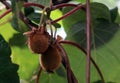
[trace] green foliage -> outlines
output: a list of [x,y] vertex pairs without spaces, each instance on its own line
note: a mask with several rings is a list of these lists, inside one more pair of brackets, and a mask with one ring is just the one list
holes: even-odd
[[25,24],[19,17],[20,17],[19,13],[22,12],[22,8],[24,3],[23,0],[18,1],[16,0],[12,0],[12,11],[13,15],[11,24],[14,29],[20,32],[23,32],[28,31],[28,28]]
[[[64,27],[66,32],[68,32],[72,25],[79,21],[85,21],[86,16],[85,18],[85,12],[82,10],[78,10],[78,11],[68,17],[64,19],[63,19],[62,23],[63,21],[63,27]],[[67,13],[68,12],[72,9],[74,8],[72,7],[67,7],[63,9],[63,14]],[[74,21],[73,19],[74,17]],[[79,17],[81,18],[78,18]]]
[[27,0],[35,3],[43,4],[41,5],[49,6],[49,4],[50,0]]
[[[28,7],[24,9],[25,16],[35,24],[39,25],[40,19],[42,15],[43,14],[39,11],[40,12],[35,12],[34,8],[32,7]],[[60,24],[56,23],[52,25],[56,28],[60,28],[62,26]],[[43,21],[44,23],[47,19],[47,15],[44,14]],[[52,19],[51,18],[51,20],[52,20]]]
[[[120,81],[118,77],[120,77],[117,73],[118,73],[120,61],[119,53],[118,49],[120,49],[119,45],[120,39],[118,36],[119,33],[120,35],[120,30],[119,26],[120,25],[115,23],[116,15],[118,13],[116,8],[112,10],[109,10],[108,7],[100,3],[92,3],[91,6],[91,49],[92,47],[91,55],[94,59],[100,68],[102,72],[106,82],[112,82],[119,83],[119,81]],[[83,10],[82,9],[80,14],[80,11],[75,12],[73,15],[68,17],[63,20],[63,24],[66,32],[67,32],[67,38],[65,39],[73,41],[79,44],[83,47],[86,48],[86,22],[84,18],[85,18],[85,13],[81,13],[85,11]],[[79,54],[81,53],[80,51],[76,52],[78,50],[68,45],[67,46],[65,45],[66,50],[68,53],[72,68],[79,80],[79,82],[85,83],[85,68],[86,62],[85,64],[86,59],[84,55],[85,54]],[[91,67],[91,82],[98,80],[100,80],[100,79],[93,65]],[[66,10],[69,8],[65,8],[63,11],[63,15],[64,14],[73,8]],[[71,20],[74,18],[76,20]],[[74,62],[76,61],[77,63]],[[75,65],[78,64],[80,65]],[[78,57],[79,55],[79,59]],[[112,60],[112,64],[111,62]],[[111,64],[113,65],[110,65]]]
[[33,7],[26,7],[25,6],[24,11],[25,16],[28,16],[29,15],[35,11]]
[[43,71],[41,75],[40,82],[45,83],[57,83],[55,82],[63,83],[67,83],[67,79],[66,76],[62,77],[64,76],[59,76],[55,71],[53,74],[49,74]]
[[114,9],[110,10],[111,16],[111,21],[114,22],[115,21],[118,14],[118,8],[116,6]]
[[11,53],[11,50],[8,44],[0,34],[0,71],[1,69],[0,74],[0,83],[19,83],[19,77],[17,72],[18,68],[18,65],[17,65],[13,63],[12,62],[10,57]]

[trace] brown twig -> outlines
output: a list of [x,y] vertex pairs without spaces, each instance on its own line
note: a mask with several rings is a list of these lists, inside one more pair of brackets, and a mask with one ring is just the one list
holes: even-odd
[[91,44],[90,42],[91,42],[90,36],[91,37],[90,31],[91,33],[90,28],[90,1],[88,0],[86,0],[86,37],[87,41],[86,46],[87,44],[87,59],[86,64],[87,62],[86,67],[86,83],[90,83],[90,64],[91,50],[91,46],[90,48]]
[[67,17],[71,15],[80,9],[84,8],[84,5],[79,5],[67,13],[65,14],[61,17],[51,22],[53,24]]
[[[0,14],[0,19],[7,15],[7,14],[11,12],[11,8],[9,4],[7,2],[3,1],[2,3],[5,5],[8,10],[4,13],[1,15]],[[40,4],[32,3],[28,2],[30,3],[26,3],[25,2],[24,7],[34,6],[44,9],[45,7],[44,6]]]
[[24,7],[28,7],[33,6],[38,7],[44,9],[46,7],[40,4],[29,2],[26,3],[24,3]]
[[75,7],[79,5],[77,4],[72,4],[68,3],[70,4],[66,3],[61,3],[63,4],[56,5],[52,7],[52,10],[58,9],[69,6]]
[[7,2],[5,1],[7,0],[0,0],[5,6],[7,10],[8,9],[11,7],[9,3]]
[[11,12],[11,9],[8,9],[8,10],[1,15],[0,16],[0,20],[2,18]]

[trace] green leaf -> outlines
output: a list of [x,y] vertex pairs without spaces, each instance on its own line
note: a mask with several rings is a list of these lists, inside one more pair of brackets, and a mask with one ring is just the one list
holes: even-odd
[[9,44],[12,46],[22,47],[21,48],[25,46],[25,43],[27,43],[27,38],[25,36],[24,37],[22,33],[17,33],[13,34],[13,37],[9,39]]
[[[25,37],[22,34],[21,32],[21,34],[16,31],[11,27],[10,23],[6,23],[5,25],[1,26],[0,27],[0,34],[2,34],[6,41],[9,42],[10,46],[11,44],[12,54],[11,53],[12,62],[13,62],[19,65],[19,69],[18,72],[20,79],[21,80],[25,80],[29,82],[27,83],[30,83],[31,78],[30,80],[28,79],[32,77],[34,72],[35,72],[39,65],[38,59],[39,60],[37,55],[33,54],[28,48],[26,42],[27,41]],[[9,53],[5,51],[0,49],[1,50],[0,52],[0,56],[3,56],[1,55],[4,51],[4,55],[5,53],[7,54]],[[6,58],[4,61],[3,59],[3,63],[7,63],[10,62],[10,60],[9,62]],[[9,18],[7,17],[5,17],[5,20]],[[2,64],[1,59],[0,62],[1,63],[0,66]],[[11,72],[14,69],[10,69]],[[2,80],[0,83],[4,83],[6,82],[2,82]],[[4,19],[1,20],[4,21]],[[10,58],[9,56],[8,60]],[[11,82],[14,83],[16,82]],[[10,75],[12,75],[11,73]],[[7,83],[9,83],[8,81]],[[17,83],[19,83],[18,81]]]
[[13,62],[19,64],[20,66],[20,67],[18,72],[21,79],[25,80],[29,80],[32,76],[34,72],[35,72],[39,65],[39,60],[38,62],[39,58],[38,60],[38,55],[33,54],[28,48],[26,44],[24,43],[23,42],[24,47],[21,48],[17,46],[12,46],[12,58]]
[[120,24],[120,14],[118,14],[116,18],[115,23],[116,23]]
[[[68,17],[67,17],[64,19],[63,19],[62,23],[63,21],[63,28],[64,26],[66,33],[68,31],[70,27],[79,21],[85,21],[86,16],[84,11],[83,10],[79,10],[77,11]],[[68,12],[74,8],[72,7],[66,7],[62,10],[63,14],[64,14]],[[74,19],[74,20],[73,21],[73,19]]]
[[13,34],[13,35],[9,40],[10,46],[11,44],[12,52],[12,60],[15,64],[16,63],[20,65],[19,71],[18,72],[21,79],[26,80],[30,79],[32,77],[33,73],[34,72],[35,72],[39,65],[38,59],[38,55],[33,54],[32,52],[28,47],[26,41],[27,43],[27,39],[26,36],[25,36],[21,33],[17,33]]
[[41,83],[41,82],[44,83],[54,83],[58,82],[61,83],[67,83],[67,78],[65,77],[61,77],[54,72],[55,73],[49,74],[43,71],[41,75],[40,82]]
[[0,83],[20,83],[19,78],[17,71],[18,69],[18,65],[12,63],[11,60],[10,56],[11,54],[11,50],[9,46],[2,36],[0,34]]
[[83,53],[81,53],[83,52],[74,46],[67,44],[62,44],[64,48],[67,53],[70,63],[71,69],[72,67],[72,70],[76,77],[78,81],[78,83],[85,83],[85,79],[86,69],[85,70],[86,66],[86,55]]
[[27,16],[32,13],[34,13],[34,8],[32,7],[25,7],[24,10],[25,16]]
[[87,1],[85,0],[73,0],[71,1],[76,1],[81,3],[85,3]]
[[[101,43],[105,44],[103,45],[98,48],[97,48],[95,43],[92,44],[94,44],[94,48],[91,51],[91,55],[92,57],[98,65],[102,73],[105,80],[105,83],[108,82],[112,82],[119,83],[120,79],[119,80],[120,74],[119,76],[120,72],[119,73],[120,66],[119,68],[120,62],[120,58],[119,53],[120,53],[119,49],[120,49],[119,45],[120,41],[120,37],[117,35],[120,35],[120,30],[119,28],[112,38],[108,43],[104,43],[106,42],[101,38],[100,39]],[[86,65],[86,59],[85,54],[81,53],[83,52],[81,51],[75,47],[68,44],[69,45],[64,45],[65,50],[66,50],[70,61],[70,65],[71,65],[73,71],[80,83],[85,83]],[[97,72],[96,71],[96,70],[92,63],[91,66],[91,83],[96,81],[101,80]],[[105,33],[107,33],[106,30]],[[98,38],[99,40],[99,35]],[[105,36],[104,34],[103,36]],[[102,36],[102,33],[101,34]]]
[[[90,4],[94,6],[92,7],[91,8],[91,13],[92,17],[91,18],[92,22],[91,27],[91,55],[100,68],[103,74],[105,81],[105,83],[110,82],[120,83],[119,82],[119,76],[120,78],[119,72],[120,66],[119,68],[120,62],[120,58],[119,53],[120,46],[119,48],[120,37],[117,35],[120,35],[120,28],[118,24],[113,22],[112,21],[110,12],[106,6],[102,4],[96,3]],[[83,47],[86,48],[86,22],[85,20],[81,21],[80,14],[73,14],[74,16],[73,18],[69,17],[63,20],[63,24],[65,29],[67,33],[67,40],[70,40],[79,44]],[[64,45],[64,47],[68,54],[68,58],[69,57],[72,69],[78,79],[79,82],[84,83],[86,82],[85,76],[86,68],[86,58],[84,54],[82,54],[82,52],[73,46],[69,45]],[[91,68],[91,82],[94,82],[100,80],[100,78],[95,68],[92,63]],[[97,4],[101,6],[101,8],[98,7]],[[75,17],[77,18],[74,18]]]
[[21,33],[28,31],[29,29],[27,26],[22,20],[17,17],[15,16],[17,15],[13,15],[11,24],[14,29],[19,32],[23,32]]
[[105,4],[111,9],[117,6],[116,5],[117,0],[108,0],[110,1],[106,0],[90,0],[93,2],[97,2]]
[[[55,10],[51,12],[51,16],[50,16],[52,20],[54,20],[62,16],[62,12],[61,11],[57,9],[58,10]],[[61,19],[58,23],[62,26],[62,21]]]
[[10,48],[1,35],[0,36],[0,56],[2,57],[7,56],[5,57],[10,57],[11,51],[11,49]]
[[91,11],[91,19],[94,20],[100,18],[102,18],[106,20],[111,21],[111,17],[110,12],[107,6],[101,3],[93,2],[95,3],[91,3],[90,5]]
[[[101,19],[101,18],[109,21],[110,23],[111,21],[111,17],[110,12],[108,8],[108,7],[103,4],[99,3],[94,3],[96,2],[90,4],[91,12],[91,19],[93,20],[91,20],[93,24],[96,20],[97,19]],[[77,11],[68,17],[67,16],[64,20],[63,18],[63,25],[65,29],[66,32],[68,32],[68,30],[72,27],[70,26],[75,26],[73,25],[79,22],[84,22],[86,19],[86,15],[84,10],[79,10]],[[64,14],[73,9],[73,7],[68,7],[70,8],[66,7],[63,9],[63,14]]]
[[20,12],[23,6],[24,2],[24,0],[12,0],[11,4],[12,2],[12,12],[17,14],[18,13]]
[[28,0],[28,1],[36,3],[41,4],[45,6],[49,6],[49,4],[50,0]]
[[[26,17],[34,23],[39,24],[41,15],[43,14],[41,13],[35,13],[35,12],[30,14]],[[44,16],[43,23],[47,18],[47,16],[45,14]]]
[[62,64],[56,71],[56,73],[57,75],[62,77],[65,78],[66,76],[66,71],[64,67],[63,66]]
[[[34,23],[37,24],[39,24],[41,16],[42,16],[42,13],[37,13],[35,12],[30,14],[26,17]],[[62,26],[60,24],[56,23],[52,25],[56,26],[54,27],[56,28],[60,28]],[[44,14],[43,21],[44,22],[46,22],[47,18],[46,14],[45,16]]]
[[21,10],[22,12],[22,6],[23,8],[24,1],[22,0],[16,1],[18,0],[12,0],[12,11],[13,15],[11,24],[14,29],[20,32],[23,32],[28,31],[28,28],[24,22],[19,18],[20,14]]
[[[104,45],[104,44],[109,42],[114,36],[119,29],[119,25],[115,23],[110,23],[107,21],[103,19],[98,19],[97,21],[96,19],[96,24],[95,22],[91,28],[91,46],[93,49],[95,43],[96,48],[97,47]],[[79,22],[77,23],[71,28],[70,29],[68,32],[68,34],[67,39],[72,40],[77,43],[81,45],[85,48],[86,48],[86,32],[85,34],[86,30],[86,23],[84,22]],[[104,40],[104,43],[101,42],[101,38],[103,42]]]
[[115,21],[118,14],[118,8],[116,6],[114,9],[110,10],[111,15],[111,19],[113,23]]
[[53,24],[55,28],[61,28],[61,25],[57,23]]

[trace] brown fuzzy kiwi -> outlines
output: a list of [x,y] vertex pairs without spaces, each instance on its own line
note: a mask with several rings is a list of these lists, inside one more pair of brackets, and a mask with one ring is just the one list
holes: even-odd
[[61,62],[61,55],[57,48],[50,45],[46,51],[40,56],[40,64],[43,69],[48,72],[51,73],[60,66]]
[[[38,54],[43,53],[46,51],[49,45],[49,33],[45,31],[43,30],[45,29],[37,29],[33,28],[33,30],[28,32],[23,33],[28,36],[28,38],[27,42],[28,46],[33,52],[34,53]],[[44,27],[43,26],[43,28],[44,28]]]

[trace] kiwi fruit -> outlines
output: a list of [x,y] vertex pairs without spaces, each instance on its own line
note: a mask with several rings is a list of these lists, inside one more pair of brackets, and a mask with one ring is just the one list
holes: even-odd
[[50,73],[52,72],[59,67],[61,63],[61,58],[62,60],[61,55],[61,53],[59,51],[56,47],[57,46],[52,46],[50,45],[46,51],[40,56],[40,64],[43,69],[44,70]]

